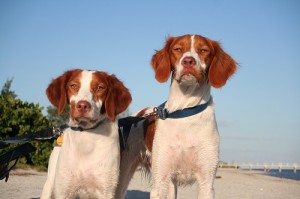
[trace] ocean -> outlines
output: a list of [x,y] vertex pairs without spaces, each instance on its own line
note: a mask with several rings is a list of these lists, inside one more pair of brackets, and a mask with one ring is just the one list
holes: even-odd
[[[278,169],[273,169],[268,172],[265,172],[261,174],[264,175],[280,178],[283,178],[287,179],[296,180],[300,181],[300,170],[297,170],[295,174],[294,170],[286,169],[281,170],[281,171],[280,173]],[[258,171],[262,171],[264,170],[258,169]]]

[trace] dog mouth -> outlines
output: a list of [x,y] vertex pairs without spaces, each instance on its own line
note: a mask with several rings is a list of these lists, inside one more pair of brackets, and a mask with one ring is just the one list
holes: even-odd
[[98,120],[88,117],[75,117],[74,120],[79,123],[84,122],[94,123]]
[[176,81],[179,82],[181,84],[192,85],[200,82],[198,80],[193,74],[182,74],[178,80]]
[[73,110],[71,107],[71,116],[72,120],[76,123],[93,123],[97,122],[97,117],[98,119],[99,115],[96,111],[89,110],[91,111],[85,111],[87,112],[81,111],[81,112],[74,108]]
[[178,78],[176,79],[178,83],[183,84],[190,85],[197,84],[201,84],[206,79],[206,75],[205,71],[201,70],[197,70],[194,68],[184,68],[181,72]]
[[197,82],[201,77],[201,76],[200,72],[199,72],[194,69],[188,68],[184,68],[184,69],[181,73],[178,80],[181,82],[182,81],[187,82],[191,81],[192,82]]
[[98,122],[98,120],[93,118],[87,117],[79,116],[72,119],[72,121],[73,125],[84,128],[88,128],[94,125]]
[[[84,103],[86,101],[78,101],[79,105],[74,102],[72,103],[71,101],[70,111],[69,126],[76,127],[80,127],[84,129],[88,129],[94,126],[100,121],[103,119],[103,115],[101,114],[100,109],[96,107],[92,104]],[[88,108],[84,108],[85,105]]]

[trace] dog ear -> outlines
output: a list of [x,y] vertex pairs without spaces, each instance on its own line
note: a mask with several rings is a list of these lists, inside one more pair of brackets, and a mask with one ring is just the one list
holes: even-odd
[[172,43],[174,39],[173,37],[169,37],[167,40],[165,45],[161,50],[157,51],[156,52],[152,57],[151,64],[155,72],[155,79],[161,83],[165,82],[168,80],[171,73],[170,51],[170,46]]
[[46,90],[46,94],[48,98],[52,105],[56,107],[58,110],[58,115],[61,115],[67,102],[67,93],[66,89],[67,83],[70,78],[72,74],[75,70],[71,70],[73,71],[68,71],[66,72],[62,75],[52,80],[52,82],[51,82]]
[[131,95],[129,91],[120,80],[119,80],[113,75],[108,75],[109,85],[108,95],[105,101],[105,107],[106,113],[111,121],[115,120],[117,115],[121,113],[127,109],[132,100]]
[[231,56],[230,56],[223,50],[218,42],[210,40],[214,50],[214,55],[211,63],[209,69],[209,73],[208,75],[210,84],[215,88],[219,88],[225,85],[228,79],[235,73],[237,66],[237,64]]

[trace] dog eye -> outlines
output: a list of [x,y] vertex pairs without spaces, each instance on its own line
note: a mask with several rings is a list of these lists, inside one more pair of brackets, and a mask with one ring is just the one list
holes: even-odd
[[98,85],[97,87],[96,85],[95,91],[99,91],[104,90],[104,87],[100,85]]
[[182,52],[182,49],[178,47],[179,48],[174,48],[174,51],[181,52]]
[[202,48],[201,50],[200,48],[200,53],[203,53],[208,52],[208,49],[204,48]]
[[75,84],[71,84],[71,87],[73,90],[77,90],[78,88],[79,87]]

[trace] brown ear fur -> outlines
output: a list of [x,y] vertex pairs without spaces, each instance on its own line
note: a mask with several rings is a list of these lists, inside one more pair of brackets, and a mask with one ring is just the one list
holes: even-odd
[[67,83],[71,76],[74,71],[80,71],[78,70],[71,70],[73,71],[68,71],[63,74],[55,79],[53,79],[46,90],[46,93],[49,100],[53,106],[55,106],[58,110],[58,115],[61,115],[67,102],[67,94],[66,87]]
[[109,84],[108,96],[107,97],[105,101],[105,105],[106,113],[111,121],[115,120],[117,115],[121,113],[127,109],[132,100],[131,95],[129,91],[123,84],[120,80],[118,80],[113,74],[112,76],[108,76]]
[[155,76],[156,80],[162,83],[167,81],[171,73],[171,66],[169,50],[170,52],[170,46],[174,39],[175,38],[169,37],[167,40],[165,45],[161,50],[157,51],[156,52],[152,57],[151,64],[155,72]]
[[231,56],[230,56],[221,48],[219,43],[211,40],[212,41],[210,41],[213,47],[214,51],[214,56],[209,69],[209,80],[211,85],[216,88],[219,88],[225,85],[227,80],[235,73],[237,67],[237,63],[235,62]]

